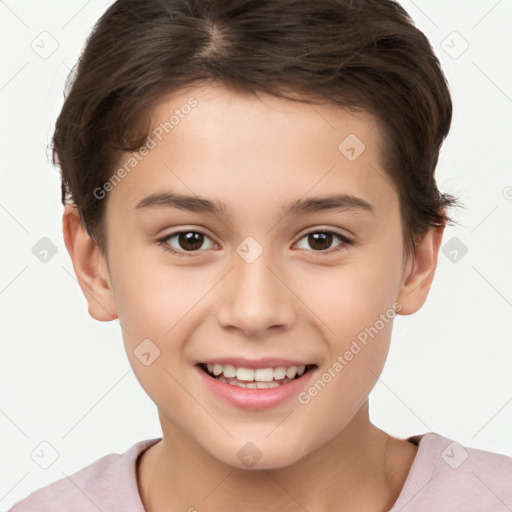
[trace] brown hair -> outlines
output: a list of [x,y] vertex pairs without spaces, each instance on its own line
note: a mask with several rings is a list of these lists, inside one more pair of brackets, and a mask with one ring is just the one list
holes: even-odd
[[70,202],[77,207],[83,225],[102,251],[106,254],[105,201],[97,198],[93,191],[108,181],[124,152],[137,150],[146,142],[152,113],[156,105],[175,91],[201,80],[213,80],[237,90],[254,93],[259,91],[294,100],[286,91],[294,90],[311,98],[319,98],[348,110],[368,112],[376,117],[383,136],[382,163],[399,194],[405,251],[409,253],[429,227],[451,222],[446,208],[457,205],[456,197],[439,193],[434,176],[441,146],[451,127],[452,105],[448,84],[428,40],[398,2],[385,0],[117,0],[100,18],[89,37],[76,69],[76,75],[57,121],[53,141],[53,162],[60,166],[62,178],[62,203]]

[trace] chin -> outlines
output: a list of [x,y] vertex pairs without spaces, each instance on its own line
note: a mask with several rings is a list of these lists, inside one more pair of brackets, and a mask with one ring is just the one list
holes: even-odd
[[[270,445],[260,450],[252,442],[248,442],[238,450],[234,458],[221,456],[212,455],[225,464],[240,470],[256,471],[261,470],[275,470],[285,468],[301,460],[304,455],[299,453],[288,445],[285,452],[277,452],[274,446]],[[270,452],[268,456],[264,456],[266,451]]]

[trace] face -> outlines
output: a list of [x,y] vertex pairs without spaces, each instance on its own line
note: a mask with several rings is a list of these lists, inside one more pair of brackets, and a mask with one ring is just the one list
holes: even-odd
[[[108,260],[99,266],[106,284],[92,292],[119,318],[127,354],[137,379],[159,409],[163,432],[180,432],[211,456],[232,466],[244,468],[243,449],[260,453],[259,468],[283,467],[301,459],[342,432],[365,402],[383,367],[388,350],[393,320],[396,313],[408,314],[422,305],[428,290],[428,269],[404,260],[398,195],[380,164],[378,127],[370,115],[355,115],[329,105],[309,105],[264,95],[257,97],[235,93],[217,84],[182,90],[156,109],[149,151],[107,193]],[[239,367],[258,368],[315,365],[298,378],[272,389],[246,389],[223,383],[206,374],[199,364],[229,362]],[[159,128],[174,115],[172,129]]]

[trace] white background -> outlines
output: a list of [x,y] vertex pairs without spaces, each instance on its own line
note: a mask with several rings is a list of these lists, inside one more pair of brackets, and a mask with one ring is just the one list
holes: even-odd
[[[62,237],[59,173],[50,162],[48,149],[55,120],[62,105],[64,82],[96,20],[111,3],[104,0],[74,1],[32,1],[0,0],[0,35],[2,63],[0,71],[0,139],[2,146],[0,204],[2,235],[0,275],[1,346],[0,369],[0,508],[5,510],[30,492],[74,472],[109,453],[124,453],[134,442],[161,436],[156,408],[139,385],[127,362],[118,322],[100,323],[88,316],[86,302],[77,283]],[[415,316],[397,317],[387,365],[370,397],[371,419],[378,427],[399,438],[433,431],[467,446],[512,455],[512,0],[461,1],[401,0],[419,28],[426,33],[440,59],[453,94],[454,116],[451,132],[443,147],[437,173],[440,190],[459,195],[466,208],[456,215],[459,226],[446,228],[443,244],[456,236],[469,250],[454,263],[443,253],[428,301]],[[51,444],[60,455],[49,469],[41,469],[30,456],[43,440]],[[41,58],[31,47],[44,30],[59,43],[55,52],[47,58]],[[32,252],[33,245],[46,236],[58,247],[56,255],[44,264]],[[470,47],[460,55],[466,40]]]

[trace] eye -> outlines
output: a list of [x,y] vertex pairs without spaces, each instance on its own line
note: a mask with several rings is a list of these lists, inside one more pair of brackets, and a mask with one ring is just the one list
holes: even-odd
[[[327,230],[313,231],[303,236],[299,242],[305,239],[312,248],[314,253],[326,253],[330,254],[343,249],[347,245],[352,245],[353,243],[350,239],[338,232]],[[329,250],[332,243],[335,238],[341,241],[334,249]],[[315,254],[316,256],[321,254]]]
[[[198,250],[204,247],[204,243],[205,239],[210,240],[211,244],[207,248],[211,248],[215,247],[215,243],[203,232],[192,230],[184,230],[171,233],[157,240],[158,244],[162,246],[164,250],[181,256],[195,256],[195,253],[202,252]],[[329,230],[318,230],[306,234],[298,241],[306,240],[312,248],[311,252],[316,256],[324,255],[324,253],[331,254],[343,249],[348,245],[354,244],[350,239],[340,233]],[[331,244],[336,237],[341,242],[333,248],[335,249],[330,249]]]
[[[187,256],[194,256],[194,253],[198,251],[203,246],[205,238],[210,239],[207,235],[201,232],[192,230],[182,230],[184,231],[175,232],[167,235],[161,238],[156,241],[167,251],[177,254]],[[212,243],[209,248],[214,247],[215,243]],[[173,244],[172,239],[176,239]]]

